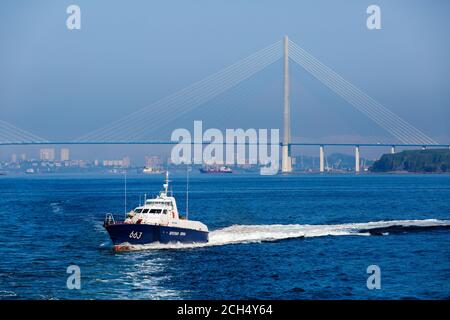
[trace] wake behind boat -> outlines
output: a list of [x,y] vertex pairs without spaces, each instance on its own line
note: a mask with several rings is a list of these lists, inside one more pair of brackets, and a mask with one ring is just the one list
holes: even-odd
[[208,237],[209,233],[206,225],[198,221],[192,221],[179,215],[175,198],[168,194],[169,181],[167,172],[163,189],[156,198],[145,200],[144,205],[137,207],[128,213],[125,221],[115,221],[114,216],[110,213],[106,215],[104,222],[104,226],[113,242],[115,251],[121,251],[128,250],[131,245],[141,245],[153,243],[203,243],[208,242]]

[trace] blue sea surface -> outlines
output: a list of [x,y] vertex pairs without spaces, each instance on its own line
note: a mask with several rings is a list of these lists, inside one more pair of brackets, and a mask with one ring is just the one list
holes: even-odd
[[[374,236],[327,232],[344,224],[399,220],[450,219],[450,175],[312,175],[266,176],[233,174],[229,175],[192,175],[190,179],[189,218],[207,223],[216,245],[188,248],[177,248],[114,253],[108,235],[101,226],[106,212],[115,212],[118,219],[124,216],[124,179],[121,175],[101,176],[0,176],[0,299],[450,299],[450,229],[417,231],[409,230],[399,233]],[[127,178],[127,196],[128,210],[133,208],[144,194],[151,198],[161,189],[163,175],[137,176]],[[184,175],[171,176],[173,189],[180,210],[184,213],[186,184]],[[78,265],[81,271],[81,289],[67,289],[68,265]],[[378,265],[381,271],[381,289],[368,290],[367,284],[369,265]],[[289,229],[291,224],[294,230],[318,224],[302,237],[287,233],[285,238],[278,236]],[[275,234],[280,238],[270,239]]]

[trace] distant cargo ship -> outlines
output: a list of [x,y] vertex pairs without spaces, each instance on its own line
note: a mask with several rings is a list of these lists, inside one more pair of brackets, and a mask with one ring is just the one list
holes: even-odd
[[142,172],[145,174],[160,174],[164,173],[163,171],[157,168],[149,167],[145,167]]
[[231,173],[233,172],[231,168],[225,166],[222,166],[218,167],[204,167],[199,169],[199,170],[201,173],[214,174]]

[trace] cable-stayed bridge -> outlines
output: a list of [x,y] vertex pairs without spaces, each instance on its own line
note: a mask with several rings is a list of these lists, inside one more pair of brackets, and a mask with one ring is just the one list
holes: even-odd
[[[286,37],[282,40],[278,41],[239,61],[183,89],[153,103],[109,124],[70,141],[49,141],[17,127],[0,119],[0,145],[92,144],[176,144],[176,142],[154,138],[157,132],[166,127],[174,120],[190,113],[204,105],[209,101],[237,86],[247,79],[251,78],[277,61],[283,58],[284,76],[283,137],[280,143],[282,147],[282,172],[291,172],[291,146],[310,145],[320,146],[320,170],[324,172],[324,146],[355,146],[355,162],[356,172],[360,169],[360,146],[372,147],[377,146],[391,146],[391,152],[395,152],[395,146],[416,147],[450,147],[446,144],[440,144],[424,133],[397,115],[321,62],[294,42]],[[308,143],[291,141],[291,126],[289,68],[290,61],[296,63],[340,97],[391,135],[395,142],[389,143]]]

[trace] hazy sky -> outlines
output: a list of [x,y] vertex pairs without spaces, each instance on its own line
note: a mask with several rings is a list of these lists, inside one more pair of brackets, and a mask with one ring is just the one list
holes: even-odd
[[[299,45],[386,106],[439,142],[448,143],[450,139],[450,18],[450,2],[445,0],[346,1],[288,1],[246,0],[238,1],[194,0],[184,1],[43,0],[39,1],[3,0],[0,5],[0,119],[51,140],[73,139],[128,114],[211,74],[280,39],[286,34]],[[387,134],[299,68],[292,66],[292,130],[295,137],[338,140],[344,137],[390,137]],[[282,62],[270,66],[259,78],[248,82],[241,91],[253,93],[244,103],[239,99],[243,92],[231,92],[229,100],[217,100],[217,108],[230,107],[231,120],[226,126],[260,127],[267,124],[278,128],[282,118]],[[382,30],[368,30],[366,26],[366,9],[371,3],[381,6]],[[66,25],[66,7],[75,3],[81,7],[81,30],[67,30]],[[222,120],[213,118],[215,113],[204,111],[192,116],[215,125]],[[233,122],[233,114],[241,121]]]

